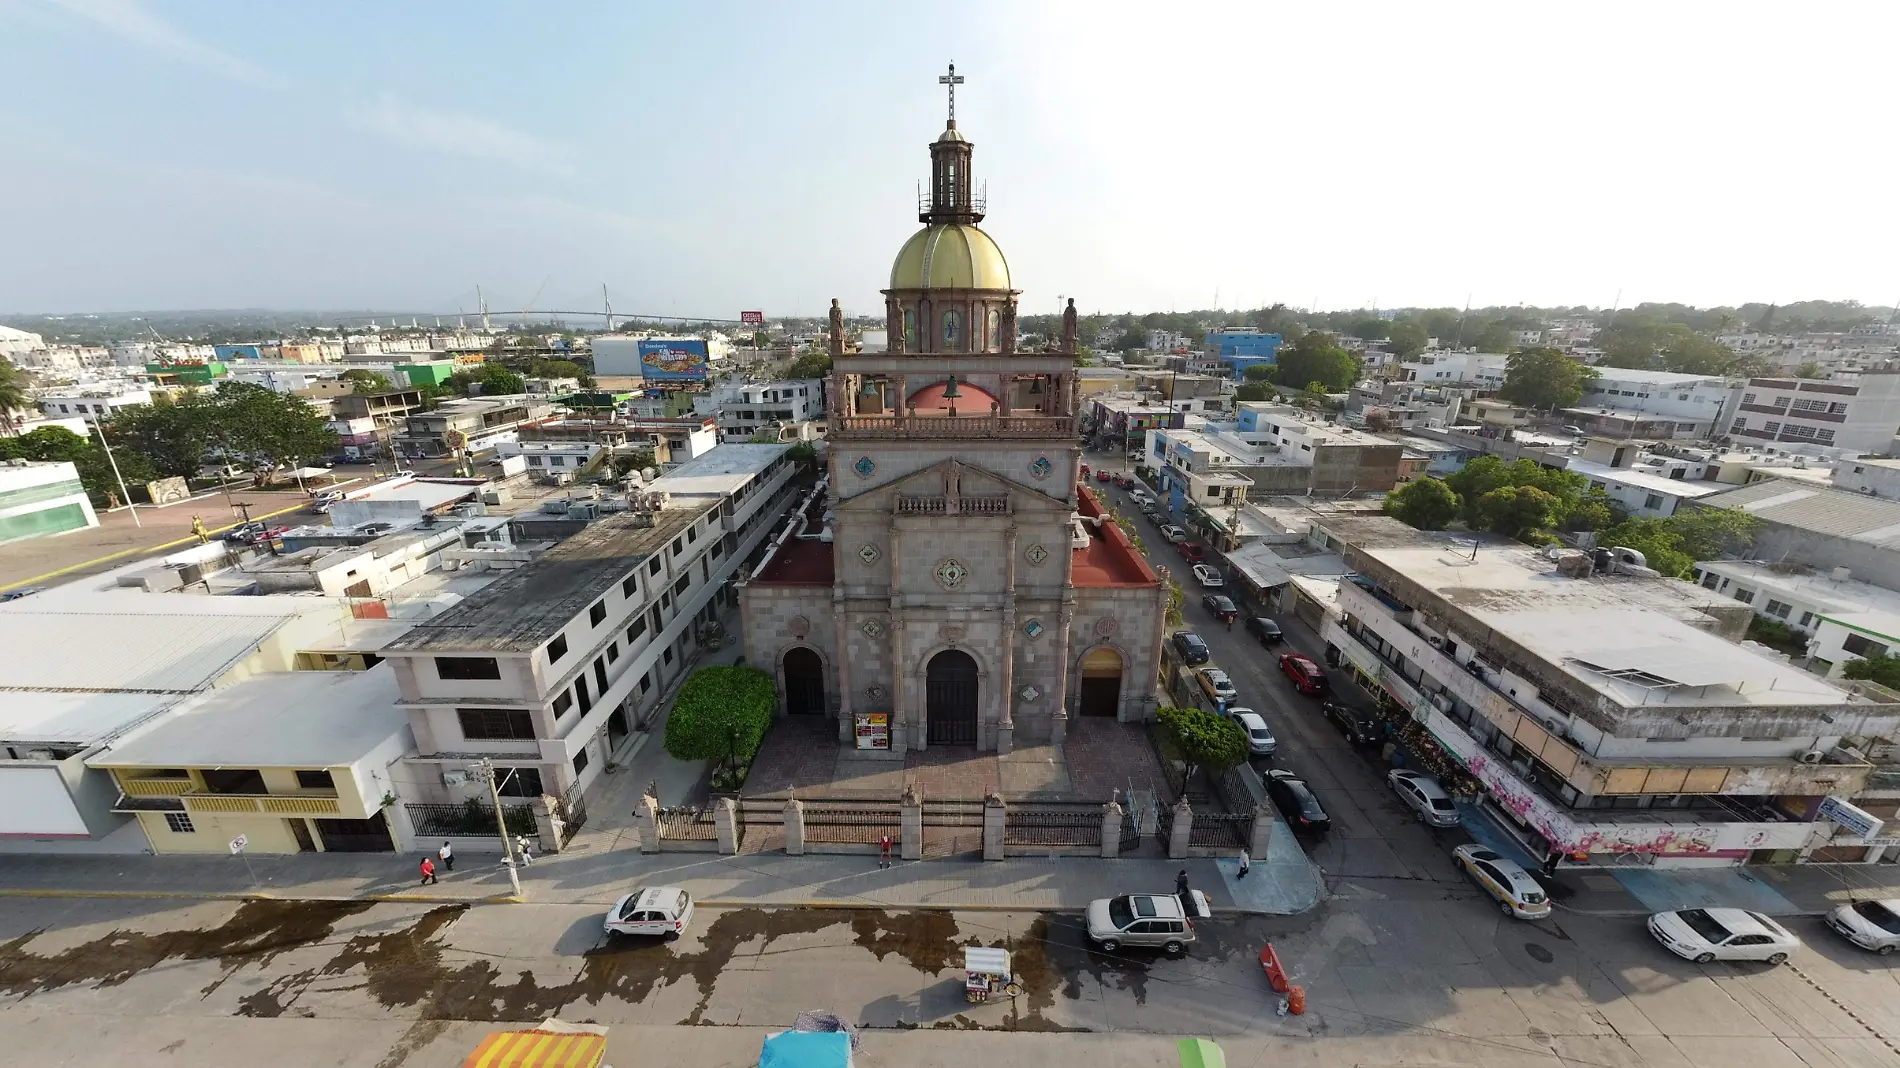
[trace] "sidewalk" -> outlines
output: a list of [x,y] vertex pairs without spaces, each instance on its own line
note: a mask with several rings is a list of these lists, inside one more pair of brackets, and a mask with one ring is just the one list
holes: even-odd
[[[1308,895],[1263,895],[1271,876],[1263,863],[1237,888],[1230,860],[1019,858],[987,862],[975,859],[904,862],[879,870],[875,856],[672,853],[648,855],[622,849],[609,853],[567,853],[538,858],[522,874],[522,900],[536,903],[609,904],[637,885],[660,883],[684,887],[702,905],[717,907],[840,907],[1033,911],[1082,909],[1092,899],[1137,891],[1170,892],[1181,869],[1218,910],[1270,914],[1304,911],[1319,901],[1317,879]],[[513,901],[507,874],[493,855],[458,857],[458,868],[433,886],[418,886],[419,855],[316,853],[251,857],[249,871],[237,856],[9,856],[0,871],[0,897],[116,897],[206,899],[264,896],[293,900],[338,899],[466,903]]]
[[1773,915],[1820,915],[1849,900],[1900,899],[1900,865],[1810,864],[1772,867],[1756,866],[1704,869],[1658,869],[1642,866],[1607,870],[1561,870],[1553,881],[1553,901],[1558,909],[1594,915],[1644,915],[1657,911],[1695,907],[1741,907]]

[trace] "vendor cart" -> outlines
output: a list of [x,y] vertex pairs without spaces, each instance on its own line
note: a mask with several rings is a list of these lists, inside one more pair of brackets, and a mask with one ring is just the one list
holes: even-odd
[[966,947],[964,951],[966,978],[966,999],[973,1003],[984,1002],[997,995],[1015,997],[1022,992],[1020,984],[1016,982],[1011,972],[1008,952],[1001,949]]

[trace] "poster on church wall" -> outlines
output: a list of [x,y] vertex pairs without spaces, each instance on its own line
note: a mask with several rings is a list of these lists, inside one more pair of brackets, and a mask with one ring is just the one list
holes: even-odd
[[647,339],[639,340],[638,346],[642,375],[646,380],[669,381],[705,381],[708,377],[708,343],[702,339]]

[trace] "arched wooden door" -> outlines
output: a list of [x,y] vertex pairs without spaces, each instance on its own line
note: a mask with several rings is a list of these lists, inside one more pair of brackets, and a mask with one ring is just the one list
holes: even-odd
[[927,666],[926,689],[927,741],[929,745],[975,745],[977,740],[978,716],[978,671],[976,663],[967,653],[952,649],[938,653]]
[[1079,697],[1079,714],[1086,716],[1118,717],[1123,665],[1121,656],[1115,649],[1106,646],[1095,648],[1086,654],[1082,662]]
[[821,715],[826,712],[824,671],[822,661],[816,652],[808,648],[800,647],[788,651],[783,660],[783,672],[787,713],[794,715]]

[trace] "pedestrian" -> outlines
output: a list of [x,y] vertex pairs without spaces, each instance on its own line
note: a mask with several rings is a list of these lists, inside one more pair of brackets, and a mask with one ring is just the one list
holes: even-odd
[[1185,900],[1190,891],[1187,869],[1182,869],[1177,873],[1176,886],[1176,893]]
[[1247,875],[1251,866],[1251,861],[1247,850],[1243,847],[1239,850],[1238,861],[1238,877],[1244,879]]
[[531,866],[533,858],[532,853],[532,842],[525,835],[517,836],[517,845],[523,867]]
[[421,878],[420,885],[428,885],[437,883],[436,867],[433,860],[425,856],[420,864],[420,870]]
[[452,873],[454,864],[454,856],[451,844],[446,840],[438,851],[438,857],[441,862],[443,871]]
[[890,867],[892,862],[892,839],[890,835],[884,833],[879,840],[879,869]]

